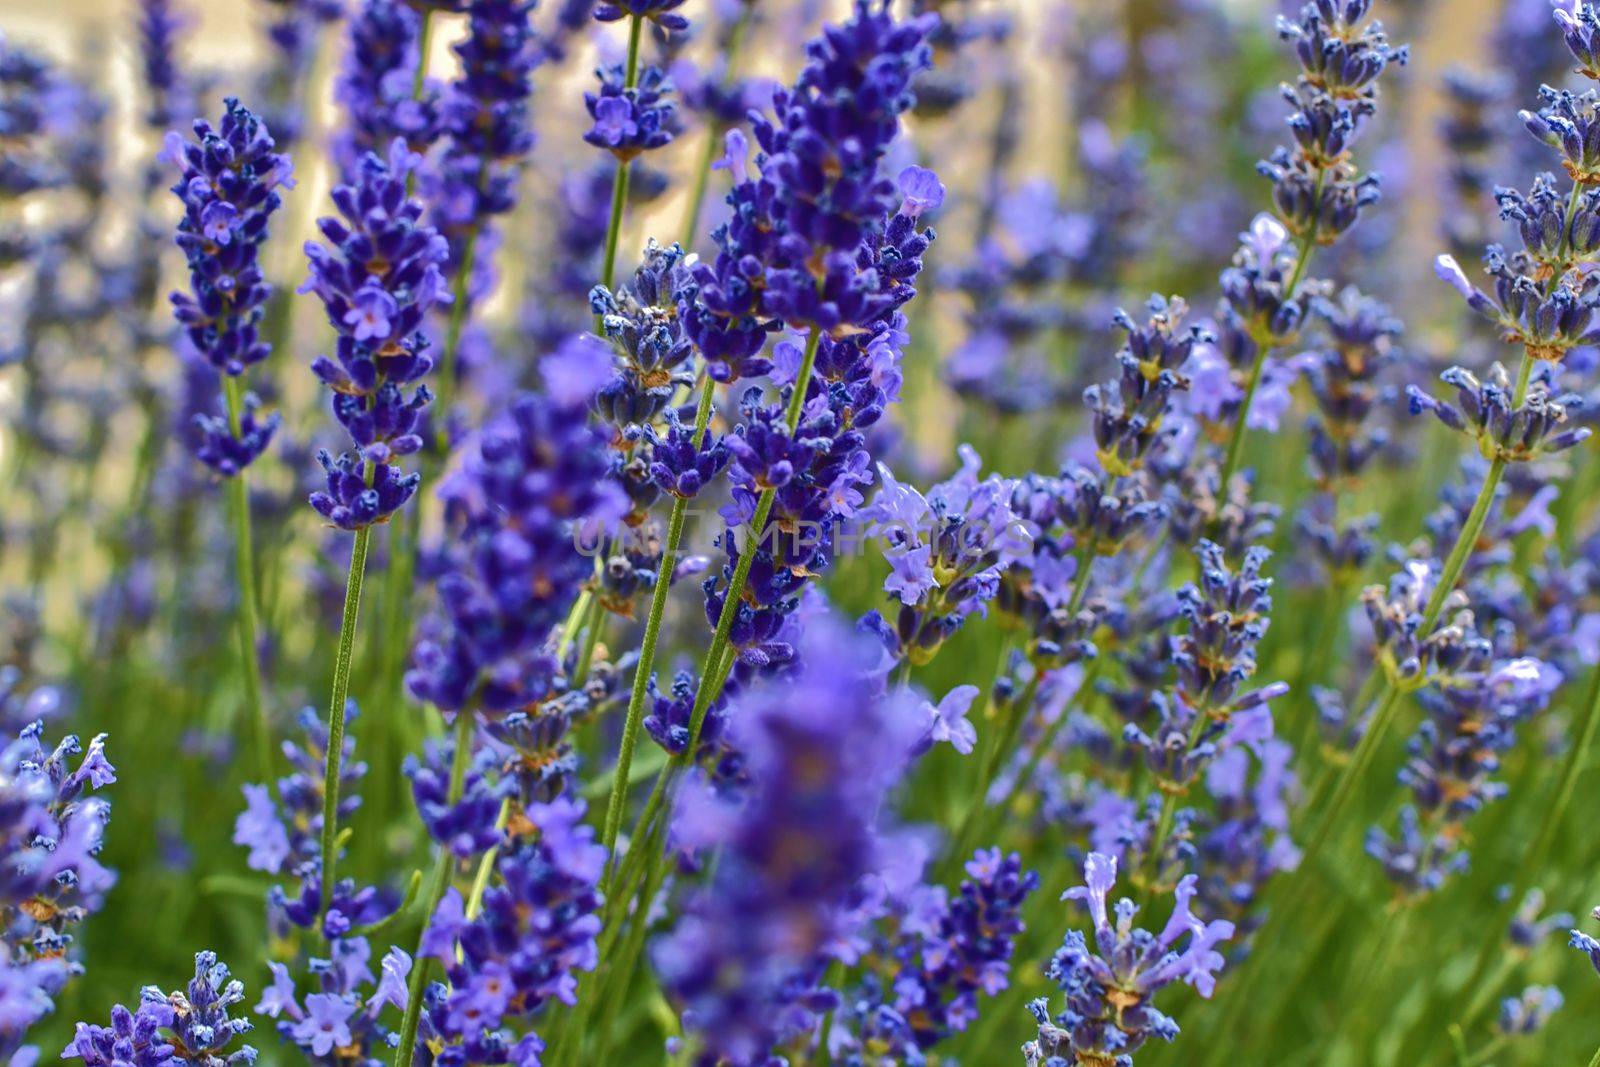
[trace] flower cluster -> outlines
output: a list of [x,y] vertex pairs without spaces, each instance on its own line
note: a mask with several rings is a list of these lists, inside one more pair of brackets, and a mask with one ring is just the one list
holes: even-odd
[[444,966],[449,985],[433,984],[426,999],[425,1035],[430,1042],[445,1042],[447,1062],[462,1064],[536,1063],[544,1042],[531,1031],[518,1038],[502,1027],[532,1014],[550,1000],[573,1005],[579,972],[593,969],[597,962],[596,937],[600,931],[598,881],[606,860],[605,850],[594,841],[594,831],[582,823],[584,808],[580,802],[566,799],[530,807],[523,813],[533,834],[496,859],[497,883],[484,892],[481,915],[467,919],[461,895],[451,890],[431,919],[421,947],[422,956],[435,958]]
[[813,666],[781,685],[756,685],[743,692],[729,717],[735,745],[743,754],[751,788],[739,799],[728,799],[704,787],[684,791],[674,829],[680,848],[721,852],[711,881],[687,899],[674,930],[655,945],[654,959],[665,989],[681,1006],[706,1063],[763,1064],[782,1045],[812,1031],[822,1015],[838,1005],[837,994],[820,986],[833,942],[847,932],[852,889],[879,864],[873,814],[900,772],[921,727],[911,702],[874,697],[859,677],[870,666],[869,648],[828,626],[810,627],[802,661]]
[[256,1048],[242,1044],[232,1049],[235,1040],[253,1029],[248,1017],[232,1018],[228,1010],[244,1000],[243,982],[230,978],[229,969],[209,950],[195,955],[195,975],[183,992],[164,993],[157,987],[146,987],[134,1012],[119,1004],[113,1008],[110,1027],[78,1022],[73,1040],[62,1053],[62,1059],[81,1059],[86,1067],[160,1067],[181,1062],[204,1067],[247,1067],[256,1060]]
[[[496,0],[470,6],[467,35],[455,47],[462,69],[439,100],[439,129],[450,140],[437,176],[437,188],[429,189],[435,225],[454,241],[463,232],[484,225],[489,218],[509,212],[516,206],[522,159],[535,144],[530,122],[531,77],[544,56],[530,20],[533,4],[525,0]],[[460,255],[452,258],[452,268],[461,265]]]
[[[1082,933],[1070,930],[1049,967],[1049,976],[1059,984],[1066,998],[1065,1010],[1051,1018],[1045,999],[1035,1000],[1028,1008],[1039,1023],[1039,1037],[1023,1049],[1030,1067],[1069,1061],[1085,1065],[1123,1063],[1153,1036],[1171,1042],[1178,1034],[1177,1024],[1153,1005],[1153,996],[1164,987],[1181,980],[1209,998],[1224,960],[1215,947],[1233,936],[1234,924],[1225,920],[1202,921],[1189,908],[1197,892],[1192,876],[1176,887],[1172,914],[1159,935],[1132,924],[1139,908],[1127,897],[1115,904],[1115,926],[1107,909],[1108,896],[1116,883],[1117,859],[1092,852],[1085,863],[1086,886],[1068,890],[1062,898],[1084,901],[1094,925],[1095,944],[1092,950]],[[1176,946],[1187,936],[1181,952]]]
[[[276,800],[265,782],[242,786],[246,807],[235,820],[232,843],[248,848],[247,867],[274,874],[285,871],[298,872],[318,858],[323,804],[324,770],[329,731],[315,708],[307,705],[299,714],[298,724],[304,736],[304,744],[285,743],[280,750],[292,771],[276,781]],[[339,817],[348,817],[361,805],[356,788],[367,773],[367,764],[353,759],[354,739],[346,735],[340,767],[341,779]],[[353,722],[360,716],[353,700],[346,708],[346,722]]]
[[15,1055],[28,1029],[53,1009],[55,997],[79,968],[70,958],[71,929],[98,907],[115,876],[97,862],[110,806],[94,792],[116,781],[114,769],[105,757],[103,734],[84,748],[74,736],[65,737],[52,751],[43,747],[42,723],[34,722],[0,752],[0,809],[6,830],[0,838],[0,859],[7,873],[0,894],[0,995],[7,1008],[0,1016],[0,1054]]
[[545,394],[522,394],[481,435],[462,472],[442,489],[452,535],[448,569],[438,582],[441,612],[417,645],[407,683],[414,694],[449,712],[481,710],[498,716],[531,706],[550,694],[560,666],[549,643],[593,566],[580,547],[621,514],[621,494],[605,475],[607,463],[602,435],[585,420],[588,403],[611,369],[608,353],[591,339],[577,338],[544,360]]
[[1039,884],[1038,874],[1023,871],[1020,857],[993,849],[979,851],[963,866],[967,876],[953,901],[940,888],[911,893],[896,937],[880,951],[867,955],[868,978],[843,1007],[853,1043],[863,1061],[923,1064],[927,1052],[954,1033],[963,1032],[978,1015],[979,995],[997,997],[1009,984],[1010,959],[1023,926],[1020,908]]
[[[263,123],[231,97],[218,127],[196,121],[194,143],[170,136],[166,153],[182,173],[172,191],[185,206],[176,239],[188,261],[191,292],[171,294],[175,315],[194,349],[221,373],[235,378],[270,354],[258,331],[270,291],[259,263],[260,248],[268,236],[268,220],[281,204],[278,188],[293,187],[289,157],[274,151],[274,143]],[[201,417],[197,422],[199,459],[224,476],[237,475],[266,449],[279,422],[276,414],[264,421],[255,419],[256,401],[247,399],[234,424],[219,417]]]
[[778,319],[795,328],[813,327],[836,335],[867,327],[890,311],[892,298],[876,269],[862,270],[864,253],[871,268],[893,205],[894,186],[879,175],[879,163],[898,130],[898,117],[911,104],[910,81],[930,60],[923,38],[931,24],[927,16],[897,24],[881,2],[856,0],[853,19],[808,44],[808,63],[794,87],[774,94],[774,119],[761,118],[754,127],[762,152],[757,176],[747,172],[743,134],[730,132],[730,166],[737,181],[729,197],[731,217],[713,233],[717,258],[696,268],[696,299],[682,310],[687,330],[708,361],[708,373],[721,382],[764,373],[770,364],[758,358],[769,326]]
[[1505,795],[1506,785],[1494,779],[1502,754],[1512,748],[1521,725],[1544,708],[1563,679],[1559,671],[1530,656],[1497,662],[1488,640],[1472,639],[1464,643],[1465,653],[1444,676],[1418,694],[1427,716],[1408,746],[1408,758],[1399,779],[1411,792],[1412,803],[1400,812],[1400,832],[1393,839],[1375,826],[1368,832],[1367,851],[1380,862],[1389,878],[1409,894],[1435,890],[1451,872],[1462,870],[1466,862],[1465,822],[1486,804]]
[[307,243],[311,272],[301,291],[316,294],[338,336],[334,359],[319,355],[311,369],[333,392],[332,409],[359,452],[334,459],[325,452],[319,457],[328,475],[327,491],[313,494],[312,505],[330,524],[350,531],[385,521],[414,494],[420,476],[403,474],[388,461],[420,450],[422,413],[431,396],[424,384],[406,392],[433,368],[422,326],[430,309],[450,299],[441,269],[448,257],[448,244],[435,229],[422,223],[423,205],[407,195],[406,178],[419,161],[398,139],[390,147],[387,163],[372,153],[362,158],[354,183],[336,187],[332,197],[345,219],[324,218],[318,224],[328,244]]
[[1031,554],[1030,534],[1010,508],[1015,482],[998,476],[979,477],[982,461],[971,447],[961,447],[961,469],[949,479],[931,488],[926,496],[896,480],[886,466],[879,465],[880,490],[871,505],[858,511],[858,518],[871,524],[872,533],[884,541],[884,552],[891,569],[883,587],[902,603],[892,627],[891,652],[913,664],[925,664],[971,614],[982,612],[999,591],[1000,575],[1010,564]]
[[403,139],[412,150],[423,151],[436,137],[439,123],[437,89],[425,84],[420,95],[414,91],[422,42],[422,19],[415,7],[400,0],[362,0],[349,22],[345,64],[335,84],[335,98],[346,113],[333,142],[333,152],[345,181],[358,182],[365,154],[386,152],[396,138]]
[[583,136],[586,142],[608,151],[621,163],[629,163],[645,152],[669,145],[678,132],[674,104],[669,97],[673,87],[666,73],[653,65],[640,72],[636,85],[626,85],[624,68],[619,65],[596,70],[601,85],[598,91],[585,94],[585,103],[592,121],[591,129]]

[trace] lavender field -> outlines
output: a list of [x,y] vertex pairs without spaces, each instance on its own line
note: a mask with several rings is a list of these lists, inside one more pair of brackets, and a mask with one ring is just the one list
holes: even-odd
[[492,1067],[981,1067],[1600,1066],[1600,455],[1600,2],[1541,0],[86,0],[0,9],[0,1061],[115,1067]]

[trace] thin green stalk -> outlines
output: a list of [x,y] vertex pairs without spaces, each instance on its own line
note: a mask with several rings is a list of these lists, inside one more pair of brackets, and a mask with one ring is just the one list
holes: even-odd
[[[688,499],[680,496],[674,500],[661,562],[652,595],[647,621],[635,672],[620,746],[613,773],[613,783],[603,823],[603,843],[608,856],[612,854],[619,834],[633,757],[644,712],[644,707],[678,551],[686,523]],[[705,380],[696,414],[693,443],[697,449],[703,441],[713,404],[715,383],[709,376]]]
[[345,712],[362,587],[372,526],[365,526],[356,532],[352,550],[335,661],[333,684],[328,713],[329,733],[325,763],[323,808],[321,884],[320,912],[325,916],[331,900],[337,861],[338,812],[345,723]]
[[[605,1020],[617,1020],[634,975],[650,925],[649,916],[652,902],[659,891],[667,870],[665,865],[657,864],[648,872],[622,954],[610,973],[610,989],[601,1016]],[[597,1063],[609,1062],[610,1047],[617,1027],[607,1025],[600,1029]]]
[[1588,1063],[1588,1067],[1600,1067],[1600,1047],[1595,1052]]
[[[248,710],[254,726],[262,782],[271,781],[271,731],[262,697],[259,665],[258,614],[259,610],[254,567],[247,473],[242,468],[228,482],[235,537],[235,567],[239,590],[238,634]],[[232,375],[222,375],[230,430],[236,438],[241,434],[242,406],[242,388],[238,378]]]
[[[702,663],[699,685],[691,715],[687,745],[661,771],[631,840],[643,841],[643,833],[664,806],[668,783],[693,759],[710,704],[720,692],[734,661],[729,644],[732,623],[775,498],[775,489],[762,491],[749,527],[750,536],[731,577],[711,644]],[[797,426],[814,369],[821,333],[819,329],[812,327],[786,410],[786,425],[792,434]],[[651,848],[645,862],[650,872],[660,863],[660,849]]]
[[[489,849],[482,857],[478,868],[474,876],[464,910],[465,917],[469,922],[479,914],[489,878],[501,848],[497,844]],[[508,823],[512,805],[511,798],[507,797],[502,803],[495,825],[497,830],[503,832]]]
[[1033,705],[1044,672],[1036,664],[1033,675],[1020,693],[1011,701],[1006,719],[993,747],[989,749],[981,769],[980,779],[969,806],[952,840],[952,845],[945,857],[945,867],[958,869],[975,842],[976,832],[988,810],[986,798],[1001,765],[1014,746],[1027,712]]
[[[396,1049],[395,1067],[411,1067],[430,961],[421,957],[421,942],[430,921],[448,886],[454,862],[453,853],[441,844],[423,904],[421,928],[412,954],[413,965],[409,980],[407,1002],[403,1018],[399,1044]],[[455,741],[447,798],[451,804],[458,802],[462,794],[466,771],[471,759],[475,714],[465,709],[457,713]]]

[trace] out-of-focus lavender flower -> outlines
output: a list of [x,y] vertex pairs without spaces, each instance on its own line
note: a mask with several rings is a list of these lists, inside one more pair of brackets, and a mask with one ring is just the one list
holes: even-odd
[[15,1055],[28,1028],[53,1010],[55,996],[80,968],[71,958],[72,928],[98,907],[116,877],[97,862],[110,805],[94,793],[117,780],[104,752],[104,734],[93,739],[86,750],[74,736],[67,736],[51,751],[42,746],[42,723],[34,722],[0,753],[0,866],[0,985],[6,1010],[0,1012],[0,1055]]
[[192,113],[194,105],[187,83],[174,54],[178,39],[188,28],[189,19],[169,0],[141,0],[139,26],[143,86],[148,95],[145,121],[151,129],[162,132],[192,122],[196,116]]
[[508,213],[516,204],[522,157],[532,148],[535,139],[530,124],[531,75],[543,56],[529,18],[533,5],[526,0],[496,0],[473,4],[470,9],[467,35],[456,47],[462,70],[440,99],[440,132],[450,139],[439,169],[438,188],[431,191],[432,223],[453,240],[472,227],[483,227],[492,216]]
[[1503,999],[1495,1027],[1502,1034],[1508,1036],[1523,1036],[1533,1034],[1543,1029],[1550,1019],[1564,1005],[1564,998],[1558,989],[1552,986],[1531,985],[1517,996]]
[[1066,996],[1066,1010],[1052,1018],[1043,997],[1028,1006],[1040,1027],[1038,1038],[1023,1048],[1029,1067],[1043,1067],[1054,1062],[1104,1063],[1126,1062],[1152,1036],[1171,1042],[1179,1034],[1176,1022],[1153,1006],[1153,996],[1164,987],[1181,980],[1209,998],[1225,959],[1215,948],[1234,934],[1234,924],[1225,920],[1203,921],[1189,909],[1197,891],[1194,877],[1187,877],[1175,888],[1173,913],[1159,935],[1132,924],[1139,908],[1127,897],[1115,904],[1115,926],[1106,904],[1116,879],[1117,859],[1100,853],[1091,853],[1085,863],[1086,886],[1068,890],[1062,898],[1084,901],[1094,925],[1095,946],[1092,950],[1081,931],[1069,931],[1047,971]]
[[552,371],[574,373],[561,353],[546,358],[547,395],[523,394],[483,432],[462,473],[442,488],[450,531],[449,569],[438,581],[442,613],[419,641],[407,680],[411,692],[447,711],[504,714],[533,704],[549,694],[560,665],[550,641],[592,569],[592,562],[578,547],[622,514],[624,503],[616,485],[604,475],[608,466],[603,437],[585,418],[592,393],[610,374],[609,353],[591,338],[573,338],[568,348],[588,370],[573,387],[559,388]]
[[1383,426],[1372,426],[1378,405],[1385,395],[1379,377],[1395,361],[1394,340],[1404,328],[1385,306],[1350,288],[1341,293],[1337,301],[1318,298],[1311,305],[1326,328],[1326,345],[1308,357],[1306,376],[1318,409],[1310,424],[1309,465],[1327,502],[1320,508],[1308,508],[1300,517],[1299,528],[1309,538],[1326,572],[1336,575],[1360,573],[1373,552],[1370,519],[1359,517],[1340,522],[1332,502],[1339,494],[1356,485],[1372,460],[1387,444],[1388,436]]
[[424,207],[406,194],[406,176],[419,161],[398,139],[390,147],[388,163],[371,154],[362,158],[356,182],[335,188],[333,198],[345,219],[323,218],[319,224],[328,244],[310,242],[305,246],[312,272],[300,291],[316,293],[338,335],[335,360],[319,355],[312,370],[333,392],[332,410],[360,452],[335,461],[324,452],[320,458],[328,474],[328,491],[314,494],[312,504],[332,525],[353,530],[385,520],[411,497],[420,479],[416,474],[403,476],[388,460],[420,450],[419,419],[431,396],[423,384],[407,395],[406,389],[433,368],[422,326],[430,309],[449,300],[441,268],[448,257],[448,244],[435,229],[420,222]]
[[685,0],[608,0],[597,5],[594,10],[594,18],[601,22],[613,22],[632,17],[647,19],[669,32],[682,32],[689,28],[689,21],[675,11],[684,5]]
[[350,20],[345,65],[335,84],[335,97],[346,114],[334,139],[333,153],[346,183],[358,182],[365,154],[386,152],[396,138],[401,138],[415,151],[423,151],[436,137],[439,123],[437,87],[425,84],[420,95],[413,92],[418,67],[422,19],[415,7],[397,0],[363,0]]
[[1492,779],[1500,765],[1500,754],[1512,748],[1520,725],[1543,709],[1562,680],[1560,672],[1530,656],[1496,663],[1490,643],[1471,634],[1462,646],[1464,651],[1418,695],[1428,715],[1407,747],[1409,756],[1399,779],[1412,793],[1412,805],[1401,812],[1400,833],[1393,839],[1376,827],[1369,831],[1366,850],[1380,862],[1391,879],[1408,893],[1429,893],[1466,864],[1465,824],[1484,804],[1504,796],[1507,786]]
[[309,86],[324,28],[343,16],[344,0],[284,0],[271,5],[275,9],[264,27],[264,36],[269,47],[269,59],[258,79],[257,99],[263,116],[281,147],[293,147],[306,131],[311,105]]
[[802,659],[813,666],[784,684],[756,685],[742,693],[730,717],[751,787],[736,801],[701,786],[684,790],[673,827],[681,848],[720,850],[712,881],[688,900],[674,930],[654,946],[654,960],[668,994],[678,1003],[707,1063],[762,1064],[783,1043],[813,1031],[821,1015],[838,1005],[838,995],[820,985],[829,960],[829,947],[846,928],[846,910],[858,883],[882,863],[874,830],[875,811],[903,768],[922,727],[913,702],[893,696],[878,699],[859,677],[871,666],[871,649],[830,624],[809,626]]

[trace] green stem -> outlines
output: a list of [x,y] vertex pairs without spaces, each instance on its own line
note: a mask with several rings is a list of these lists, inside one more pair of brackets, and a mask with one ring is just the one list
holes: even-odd
[[[496,860],[501,848],[497,843],[485,853],[474,876],[464,910],[465,918],[469,921],[475,918],[481,910],[483,897]],[[511,798],[507,797],[502,803],[495,825],[496,829],[503,832],[508,823],[512,805]]]
[[[688,498],[675,498],[670,517],[667,537],[651,600],[646,626],[635,672],[619,751],[613,773],[613,783],[604,819],[603,843],[608,856],[613,854],[621,823],[633,757],[644,713],[644,707],[678,551],[686,523]],[[713,405],[715,382],[708,376],[705,380],[696,414],[693,443],[697,449],[702,443]]]
[[[701,665],[700,682],[691,714],[688,740],[683,752],[674,756],[658,775],[651,795],[630,839],[639,842],[664,806],[668,785],[694,758],[709,705],[720,692],[735,659],[729,644],[732,623],[775,498],[775,489],[762,491],[749,527],[749,543],[745,545],[729,583],[712,642]],[[821,334],[820,328],[812,326],[786,411],[786,425],[791,434],[796,430],[813,373]],[[661,860],[660,848],[650,847],[644,862],[651,873]]]
[[[403,1018],[399,1044],[396,1049],[395,1067],[411,1067],[430,961],[420,957],[421,941],[448,886],[454,862],[453,853],[441,844],[423,904],[422,922],[412,956],[413,964],[409,980],[407,1002]],[[458,802],[462,794],[466,771],[471,759],[475,714],[464,709],[457,713],[454,754],[451,767],[448,797],[451,804]]]
[[[239,590],[238,634],[248,709],[255,729],[261,778],[263,783],[271,781],[271,730],[262,696],[259,663],[259,644],[258,601],[255,576],[247,472],[241,468],[229,481],[229,492],[235,536],[235,567]],[[241,433],[242,411],[242,386],[237,376],[224,375],[223,380],[230,431],[237,438]]]
[[332,898],[337,858],[338,812],[347,697],[360,600],[372,526],[364,526],[356,532],[352,550],[335,661],[334,676],[328,714],[329,734],[326,752],[321,843],[322,860],[320,913],[325,916]]
[[981,769],[980,778],[971,802],[952,840],[952,845],[945,858],[945,868],[958,869],[975,842],[976,832],[988,810],[986,798],[1000,767],[1013,748],[1028,710],[1033,705],[1044,671],[1035,664],[1033,675],[1007,708],[1008,714],[993,746],[989,748]]

